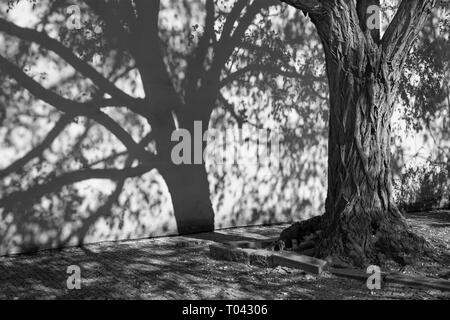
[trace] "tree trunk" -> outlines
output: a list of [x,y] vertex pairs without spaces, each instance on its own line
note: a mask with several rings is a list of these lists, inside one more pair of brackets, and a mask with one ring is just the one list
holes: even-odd
[[[364,56],[364,52],[358,52],[356,56],[363,57],[360,61],[349,53],[342,62],[328,56],[327,62],[330,91],[330,99],[328,181],[328,190],[325,213],[322,226],[324,232],[318,250],[321,256],[338,256],[348,260],[357,265],[364,265],[370,262],[382,262],[386,256],[403,263],[416,254],[423,251],[424,241],[411,233],[393,200],[390,156],[391,119],[395,97],[395,93],[377,67],[378,63],[369,56]],[[348,64],[353,59],[354,65]]]
[[[391,128],[390,124],[395,98],[395,88],[389,86],[379,70],[374,66],[381,65],[363,52],[353,51],[355,56],[349,53],[341,60],[336,60],[335,56],[327,55],[327,68],[330,90],[330,106],[328,160],[328,190],[325,214],[318,219],[312,219],[298,224],[283,232],[280,238],[286,242],[289,248],[290,238],[297,238],[300,242],[306,236],[319,230],[316,245],[315,255],[330,258],[334,261],[362,266],[372,263],[382,264],[388,257],[403,265],[409,263],[426,249],[425,241],[410,231],[404,219],[393,201],[390,146]],[[362,57],[362,61],[355,58]]]
[[[301,241],[307,235],[316,232],[315,255],[322,257],[328,257],[335,261],[361,266],[371,263],[382,264],[387,257],[405,265],[412,262],[416,256],[429,251],[425,241],[411,232],[393,200],[390,156],[391,120],[402,66],[419,26],[412,24],[400,32],[395,31],[397,19],[405,19],[409,22],[417,18],[417,24],[424,20],[433,3],[421,1],[403,1],[400,16],[395,19],[393,29],[387,31],[392,43],[381,43],[379,30],[370,30],[366,24],[369,5],[379,5],[379,1],[371,0],[354,2],[341,0],[306,2],[293,0],[287,2],[297,7],[308,11],[322,41],[325,55],[330,94],[330,104],[328,166],[328,190],[325,213],[322,217],[297,224],[284,231],[280,237],[282,241],[291,237]],[[402,47],[395,41],[403,41]]]
[[174,212],[179,234],[186,234],[190,233],[210,231],[214,230],[214,211],[211,203],[208,178],[206,170],[204,165],[184,164],[179,165],[169,165],[163,169],[161,173],[165,180],[172,198]]
[[[163,164],[158,168],[168,187],[169,192],[171,196],[174,214],[179,234],[185,234],[210,231],[214,230],[214,211],[211,203],[208,176],[203,157],[200,164],[196,164],[200,159],[195,159],[195,145],[201,141],[201,156],[206,147],[206,142],[202,139],[205,132],[208,128],[209,118],[209,114],[206,112],[195,113],[196,109],[185,106],[186,113],[179,113],[178,118],[180,128],[189,131],[191,139],[191,164],[175,164],[172,158],[172,150],[180,141],[171,141],[171,137],[175,127],[169,124],[172,117],[168,120],[168,116],[162,117],[165,121],[159,121],[162,123],[159,127],[154,121],[154,126],[158,150],[158,154]],[[201,131],[197,132],[193,125],[196,121],[201,122],[202,126]],[[196,106],[202,106],[205,104],[199,104]]]

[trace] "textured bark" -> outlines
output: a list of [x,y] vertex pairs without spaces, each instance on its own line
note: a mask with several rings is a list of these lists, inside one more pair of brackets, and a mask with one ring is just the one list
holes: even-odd
[[382,260],[384,254],[401,261],[402,256],[422,252],[423,242],[409,231],[393,201],[390,156],[391,119],[395,94],[376,68],[377,61],[371,60],[360,46],[359,50],[352,49],[346,52],[341,60],[327,59],[330,88],[330,108],[328,190],[325,215],[323,221],[324,237],[319,249],[321,255],[336,255],[350,258],[355,264],[362,265],[369,261]]
[[[391,120],[397,89],[397,81],[401,73],[401,69],[414,37],[421,28],[412,22],[423,23],[426,19],[429,10],[435,1],[412,0],[408,6],[402,4],[404,12],[400,12],[395,20],[406,27],[396,33],[394,47],[380,40],[379,33],[367,29],[365,24],[367,6],[373,4],[377,1],[345,1],[341,0],[325,1],[316,0],[307,2],[315,9],[308,11],[312,21],[316,26],[324,47],[330,91],[330,104],[328,166],[328,190],[325,213],[319,221],[306,222],[304,227],[296,226],[300,233],[295,237],[300,240],[308,234],[321,229],[320,235],[317,239],[316,255],[361,266],[371,262],[382,263],[386,257],[393,259],[402,264],[409,263],[418,255],[427,250],[426,242],[411,232],[393,201],[390,157]],[[403,42],[399,41],[402,33],[407,35]],[[395,66],[387,56],[396,58]],[[293,2],[297,4],[306,2],[298,0]],[[318,229],[311,231],[311,224]]]

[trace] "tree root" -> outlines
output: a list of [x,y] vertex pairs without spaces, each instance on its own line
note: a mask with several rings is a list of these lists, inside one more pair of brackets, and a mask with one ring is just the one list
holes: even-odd
[[292,248],[292,240],[297,240],[297,243],[301,243],[305,241],[305,238],[312,235],[314,236],[318,235],[316,233],[321,230],[321,226],[322,216],[317,216],[310,219],[303,221],[299,222],[295,222],[294,224],[287,228],[282,231],[278,240],[283,242],[285,248]]
[[295,223],[281,232],[279,239],[281,251],[283,246],[288,249],[293,248],[293,244],[299,243],[298,249],[309,249],[301,247],[309,243],[314,242],[313,250],[308,250],[313,256],[326,259],[333,265],[349,267],[351,266],[364,267],[371,264],[382,266],[390,261],[394,261],[402,266],[413,264],[420,258],[426,257],[433,258],[435,254],[425,239],[415,234],[403,219],[399,219],[395,216],[375,223],[371,221],[365,221],[357,226],[341,223],[335,226],[326,225],[322,215],[308,220]]

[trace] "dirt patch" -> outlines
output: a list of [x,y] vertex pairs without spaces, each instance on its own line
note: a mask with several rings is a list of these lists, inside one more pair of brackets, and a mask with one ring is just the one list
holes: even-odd
[[429,212],[415,213],[406,214],[405,216],[413,231],[424,238],[429,242],[437,256],[438,261],[425,258],[418,261],[415,265],[403,267],[397,266],[392,266],[393,269],[400,270],[402,273],[419,275],[436,278],[450,279],[450,211],[433,211]]
[[[287,225],[241,228],[213,232],[206,237],[200,235],[142,240],[117,243],[108,243],[89,245],[79,248],[45,251],[34,254],[0,258],[0,299],[196,299],[450,299],[450,292],[412,288],[394,284],[383,285],[381,290],[369,291],[365,282],[333,276],[326,272],[317,277],[298,270],[285,267],[267,268],[213,259],[209,257],[209,245],[215,242],[219,236],[224,239],[243,240],[259,235],[271,238],[277,236]],[[415,228],[444,252],[449,238],[445,236],[445,229],[420,224]],[[82,285],[81,290],[68,290],[66,285],[67,277],[67,268],[71,265],[77,265],[81,267]],[[430,265],[404,272],[423,272],[429,275],[443,268]]]

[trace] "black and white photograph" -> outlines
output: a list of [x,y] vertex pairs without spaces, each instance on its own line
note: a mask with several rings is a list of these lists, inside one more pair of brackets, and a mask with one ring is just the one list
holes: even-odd
[[173,319],[242,318],[276,319],[283,304],[297,308],[306,300],[450,300],[450,0],[0,0],[0,300],[143,300],[156,305],[163,302],[166,316]]

